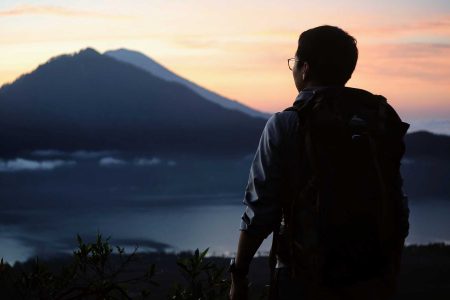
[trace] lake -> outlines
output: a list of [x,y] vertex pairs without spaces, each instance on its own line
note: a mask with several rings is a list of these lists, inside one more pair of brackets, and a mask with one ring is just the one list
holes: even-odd
[[[90,240],[98,231],[105,236],[111,236],[111,244],[124,246],[130,252],[137,243],[142,251],[158,250],[175,251],[210,248],[210,253],[217,255],[232,255],[236,249],[239,231],[240,218],[245,207],[240,205],[241,199],[235,194],[227,195],[207,195],[142,197],[131,204],[103,206],[90,209],[84,208],[54,208],[22,210],[3,210],[0,214],[2,221],[0,227],[0,256],[9,262],[22,261],[34,255],[48,256],[58,252],[69,252],[76,247],[76,233]],[[450,242],[450,201],[417,199],[410,204],[410,232],[407,244],[421,244],[433,242]],[[259,252],[264,253],[269,250],[271,239],[267,238]],[[192,198],[202,199],[206,201],[198,201],[194,204],[188,204]]]

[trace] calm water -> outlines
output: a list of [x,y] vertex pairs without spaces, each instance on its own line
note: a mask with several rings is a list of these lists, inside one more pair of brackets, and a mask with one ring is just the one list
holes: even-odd
[[[0,239],[0,256],[10,262],[25,259],[34,255],[46,256],[61,251],[70,251],[76,247],[75,237],[77,233],[89,239],[98,232],[111,237],[112,244],[124,246],[129,249],[138,243],[141,250],[158,250],[175,251],[210,247],[212,254],[231,254],[235,251],[239,230],[240,217],[244,209],[237,195],[214,196],[221,199],[210,202],[226,204],[183,204],[178,200],[172,201],[161,199],[149,205],[120,206],[114,205],[93,209],[68,209],[60,208],[40,210],[9,210],[1,212]],[[422,200],[410,204],[411,213],[410,218],[411,228],[407,243],[411,244],[435,242],[450,242],[450,201]],[[270,246],[270,237],[263,244],[259,251],[268,251]],[[163,201],[166,205],[161,205],[159,201]]]

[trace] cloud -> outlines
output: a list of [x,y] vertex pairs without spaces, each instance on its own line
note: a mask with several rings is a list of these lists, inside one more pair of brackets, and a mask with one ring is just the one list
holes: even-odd
[[223,34],[219,36],[215,36],[199,34],[177,34],[170,36],[169,41],[174,43],[178,46],[195,49],[206,49],[210,50],[214,49],[221,51],[254,50],[255,46],[265,47],[274,46],[281,49],[284,47],[292,45],[292,40],[297,38],[297,33],[294,34],[292,31],[274,32],[257,31],[257,32],[233,34]]
[[67,153],[63,151],[51,149],[46,149],[44,150],[36,150],[31,152],[31,155],[35,156],[44,157],[62,156],[67,155]]
[[[134,160],[134,165],[137,166],[150,166],[161,165],[163,162],[163,160],[159,158],[155,157],[151,157],[153,158],[139,158]],[[177,162],[173,160],[167,160],[166,162],[165,160],[165,165],[172,167],[177,165]]]
[[81,150],[77,151],[70,153],[70,156],[74,158],[83,159],[96,158],[107,155],[110,155],[114,153],[114,151],[90,151]]
[[69,157],[76,159],[87,159],[98,158],[104,156],[111,155],[117,152],[118,151],[94,151],[80,150],[72,152],[68,152],[52,149],[47,149],[43,150],[36,150],[31,152],[31,155],[35,156],[44,157],[66,156]]
[[150,159],[146,158],[140,158],[135,160],[134,163],[135,165],[140,166],[149,166],[158,165],[162,162],[161,159],[157,158],[158,157],[154,157]]
[[20,158],[15,159],[6,161],[0,160],[0,172],[10,172],[27,171],[31,171],[52,170],[56,168],[75,165],[77,163],[74,161],[55,160],[37,161]]
[[167,163],[168,166],[172,167],[177,165],[176,161],[172,160],[169,160]]
[[391,76],[397,78],[415,78],[422,81],[426,80],[435,83],[438,81],[448,83],[450,76],[450,44],[440,43],[403,43],[401,44],[383,44],[366,46],[361,49],[361,59],[358,65],[358,70],[372,75]]
[[[139,157],[127,162],[126,160],[121,159],[111,156],[119,152],[117,151],[90,151],[82,150],[71,152],[67,152],[51,149],[47,149],[45,150],[36,150],[31,152],[31,155],[41,157],[51,158],[58,157],[62,157],[74,159],[95,159],[99,158],[98,163],[101,166],[119,166],[129,164],[139,167],[153,166],[165,164],[166,166],[171,167],[176,166],[177,162],[173,160],[167,160],[167,161],[157,157]],[[47,168],[58,167],[64,162],[71,162],[73,161],[61,160],[50,160],[39,162],[31,160],[20,159],[20,162],[12,161],[4,162],[0,161],[0,172],[1,168],[11,170],[14,168],[37,168],[43,169]],[[35,164],[41,163],[39,167]],[[16,166],[20,164],[20,167]]]
[[432,58],[434,57],[439,58],[443,56],[450,56],[450,43],[426,43],[424,42],[420,43],[416,42],[414,43],[385,44],[370,46],[368,48],[376,51],[372,54],[376,56],[387,55],[392,58],[397,59],[406,59],[410,58],[414,59],[421,58]]
[[373,26],[369,27],[361,26],[357,28],[350,28],[348,32],[357,32],[356,36],[364,36],[368,35],[372,36],[381,37],[385,36],[388,37],[413,34],[416,35],[425,33],[434,35],[439,34],[445,35],[450,34],[450,15],[444,15],[440,16],[435,16],[433,20],[422,20],[414,21],[406,23],[400,23],[381,26]]
[[127,162],[123,160],[118,159],[113,157],[104,157],[99,160],[99,165],[102,166],[117,166],[127,164]]
[[0,10],[0,17],[7,17],[27,15],[48,15],[70,17],[92,17],[96,18],[117,19],[126,19],[132,16],[109,14],[100,12],[80,10],[76,9],[58,6],[46,5],[19,5],[14,7],[7,9]]

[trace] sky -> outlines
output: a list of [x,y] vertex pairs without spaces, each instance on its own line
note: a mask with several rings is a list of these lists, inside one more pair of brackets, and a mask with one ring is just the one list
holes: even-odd
[[412,123],[412,128],[430,127],[450,133],[450,0],[408,0],[348,1],[344,0],[324,1],[261,1],[167,0],[157,1],[79,0],[75,1],[53,0],[32,1],[0,0],[0,85],[13,81],[20,75],[31,71],[54,56],[66,53],[73,53],[90,46],[101,52],[119,48],[126,48],[142,52],[176,73],[211,90],[259,110],[274,113],[291,105],[297,93],[286,60],[295,54],[299,33],[310,28],[326,24],[339,26],[357,39],[360,56],[357,67],[348,85],[384,95],[405,120]]

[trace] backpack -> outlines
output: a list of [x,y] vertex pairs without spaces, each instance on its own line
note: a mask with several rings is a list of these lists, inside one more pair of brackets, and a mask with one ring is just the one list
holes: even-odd
[[403,137],[409,126],[401,121],[384,97],[374,95],[364,90],[349,88],[329,88],[316,91],[312,98],[292,107],[285,109],[297,112],[299,121],[298,129],[303,146],[301,155],[305,164],[301,171],[309,170],[309,174],[298,183],[298,190],[282,200],[283,219],[281,232],[275,232],[271,254],[276,253],[291,265],[291,276],[304,281],[311,290],[327,287],[339,287],[351,285],[364,280],[381,277],[392,272],[393,260],[399,244],[403,242],[398,231],[398,212],[402,195],[400,177],[400,161],[404,152]]

